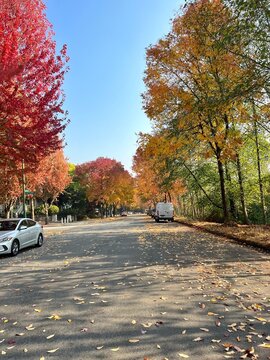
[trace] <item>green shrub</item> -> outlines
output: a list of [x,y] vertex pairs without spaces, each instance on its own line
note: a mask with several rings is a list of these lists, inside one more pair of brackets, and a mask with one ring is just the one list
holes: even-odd
[[55,205],[51,205],[49,208],[49,215],[54,215],[59,213],[59,207]]

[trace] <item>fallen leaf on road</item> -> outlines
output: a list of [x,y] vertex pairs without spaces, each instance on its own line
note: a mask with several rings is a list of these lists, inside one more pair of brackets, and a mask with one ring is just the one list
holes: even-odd
[[97,345],[96,350],[101,350],[104,346],[98,346]]
[[46,339],[50,339],[54,337],[56,335],[54,334],[47,336]]
[[119,347],[115,348],[111,348],[110,350],[114,352],[118,351],[119,349]]
[[10,345],[16,344],[16,341],[13,339],[11,339],[6,342]]
[[136,343],[140,341],[139,339],[129,339],[128,341],[131,343]]
[[181,353],[178,354],[178,355],[183,358],[189,358],[189,355]]
[[84,327],[86,328],[83,328],[79,331],[83,332],[87,332],[88,330],[88,328]]
[[264,318],[259,317],[255,317],[256,320],[257,318],[257,320],[262,322],[266,322],[268,321]]
[[203,341],[204,339],[200,337],[198,337],[192,340],[195,342]]
[[145,328],[148,328],[152,326],[153,324],[149,322],[145,324],[145,323],[140,324]]
[[55,349],[49,350],[48,349],[47,353],[54,353],[58,350],[60,349],[58,348]]
[[32,324],[29,325],[25,327],[28,331],[31,331],[35,329],[36,328],[32,326],[34,325]]
[[50,319],[55,320],[59,320],[62,318],[60,316],[56,314],[53,314],[47,318]]

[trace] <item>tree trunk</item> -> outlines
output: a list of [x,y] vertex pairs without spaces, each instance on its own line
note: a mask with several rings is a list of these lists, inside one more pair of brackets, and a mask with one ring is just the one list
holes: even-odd
[[230,208],[230,212],[233,218],[236,219],[237,219],[236,213],[236,209],[235,202],[233,196],[233,194],[231,190],[232,184],[231,178],[229,170],[227,163],[225,163],[225,169],[226,179],[229,185],[228,193],[228,197]]
[[10,209],[9,209],[5,211],[5,218],[8,219],[10,218]]
[[103,217],[103,204],[100,204],[100,216],[102,220]]
[[31,201],[31,216],[34,221],[35,219],[35,212],[34,203],[34,199],[32,196]]
[[243,216],[243,220],[244,224],[249,224],[248,216],[245,201],[245,196],[244,192],[243,183],[242,173],[240,159],[238,153],[236,156],[236,160],[238,177],[238,181],[240,192],[240,198],[242,209]]
[[44,202],[45,214],[45,223],[46,225],[49,224],[49,217],[48,213],[49,209],[49,204],[46,202]]
[[[257,161],[258,178],[260,194],[261,202],[261,206],[263,218],[263,223],[266,224],[266,217],[265,206],[264,191],[262,179],[261,170],[261,162],[259,145],[258,136],[258,130],[257,123],[256,119],[254,118],[254,132],[256,145]],[[253,102],[253,113],[254,117],[255,117],[255,107]]]
[[226,195],[225,185],[224,168],[220,158],[220,152],[217,157],[218,172],[219,174],[220,184],[221,196],[223,212],[223,220],[225,223],[229,221],[229,215],[227,206]]

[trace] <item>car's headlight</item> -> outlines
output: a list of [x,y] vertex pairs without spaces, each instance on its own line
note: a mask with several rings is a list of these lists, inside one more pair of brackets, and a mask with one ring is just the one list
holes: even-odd
[[14,238],[11,236],[7,236],[2,238],[1,237],[0,242],[2,242],[10,241]]

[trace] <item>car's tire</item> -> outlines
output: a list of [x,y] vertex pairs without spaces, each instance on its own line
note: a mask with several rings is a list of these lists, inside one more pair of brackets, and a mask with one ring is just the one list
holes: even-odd
[[155,218],[155,220],[158,224],[159,221],[159,218]]
[[171,218],[171,222],[174,222],[174,218]]
[[19,252],[20,245],[18,240],[16,239],[12,242],[11,249],[11,256],[17,256]]
[[43,245],[44,239],[42,234],[40,233],[37,239],[36,247],[37,245],[37,247],[41,247]]

